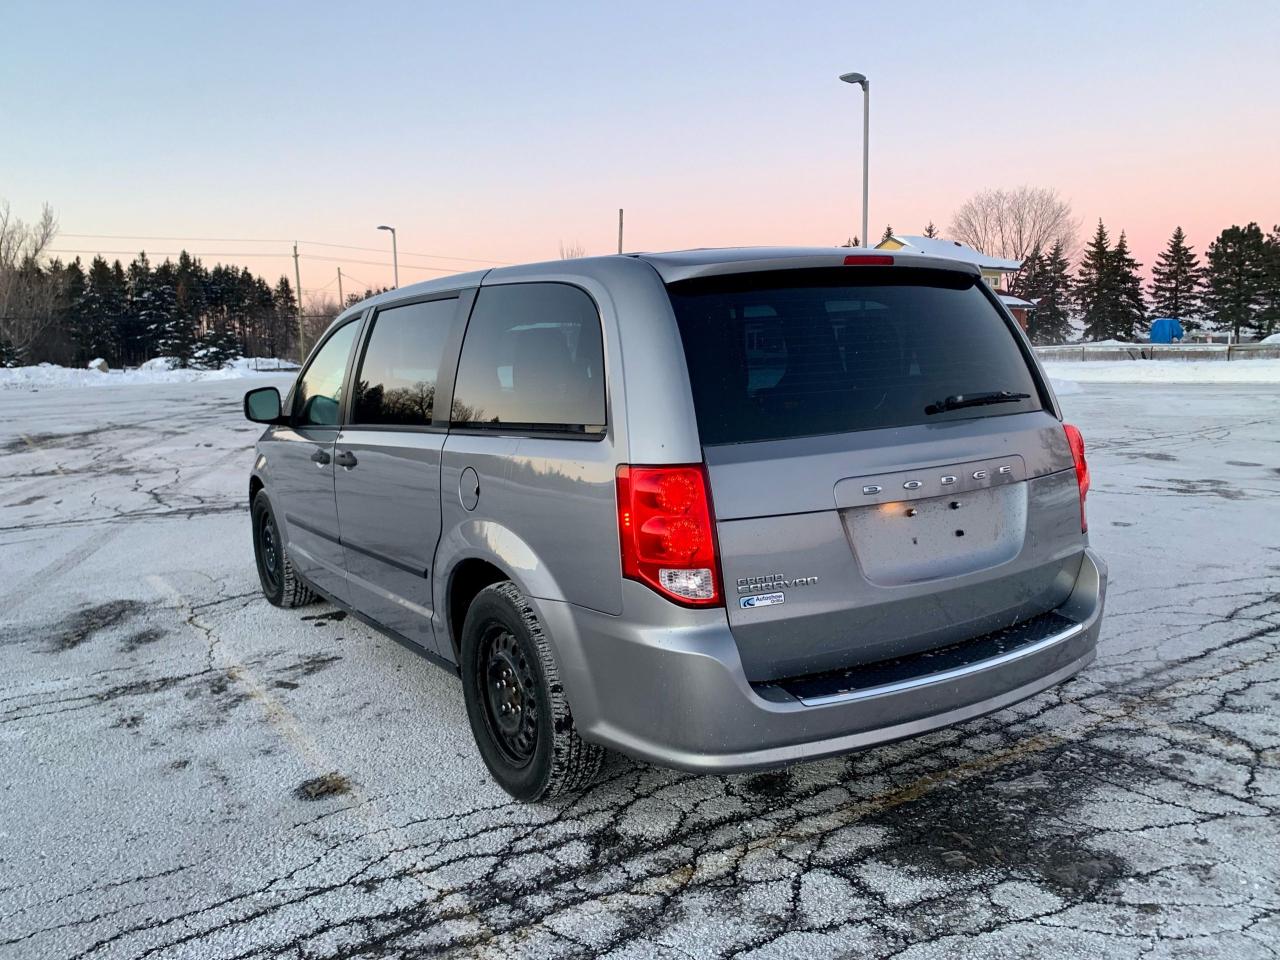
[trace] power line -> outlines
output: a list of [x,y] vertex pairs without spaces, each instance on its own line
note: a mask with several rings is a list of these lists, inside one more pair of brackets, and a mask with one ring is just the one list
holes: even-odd
[[[290,244],[295,241],[258,238],[190,237],[151,235],[90,234],[79,233],[59,232],[59,236],[70,238],[87,239],[156,240],[170,242]],[[490,259],[463,257],[431,253],[400,251],[400,255],[424,258],[499,265],[511,265],[511,262]],[[379,248],[319,241],[297,240],[299,244],[382,253],[383,249]]]
[[[147,252],[149,257],[154,256],[170,257],[179,255],[184,252],[191,256],[215,258],[220,257],[263,257],[292,258],[293,253],[269,252],[261,252],[195,251],[191,250],[173,251],[152,250]],[[356,263],[391,268],[391,261],[379,261],[299,253],[299,258],[308,260],[341,263]],[[92,254],[116,256],[136,256],[141,251],[61,248],[51,248],[46,252],[54,254]],[[447,274],[463,272],[454,267],[436,267],[412,264],[402,264],[406,269]]]

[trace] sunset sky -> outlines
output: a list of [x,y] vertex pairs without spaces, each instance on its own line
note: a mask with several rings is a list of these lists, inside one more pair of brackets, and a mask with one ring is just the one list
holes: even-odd
[[1027,184],[1054,187],[1073,204],[1084,240],[1100,216],[1113,231],[1126,230],[1138,258],[1148,265],[1178,223],[1200,252],[1223,226],[1256,220],[1266,228],[1280,221],[1280,86],[1275,77],[1280,3],[667,3],[553,4],[301,3],[77,4],[6,0],[0,13],[0,198],[29,220],[47,200],[59,214],[63,256],[192,250],[207,262],[237,262],[270,276],[292,271],[291,241],[302,241],[304,290],[336,293],[336,267],[349,276],[348,289],[391,282],[389,244],[380,222],[398,227],[402,284],[473,266],[461,257],[492,263],[555,258],[561,241],[606,254],[616,247],[616,208],[626,207],[628,250],[755,244],[838,244],[857,231],[860,218],[860,92],[835,78],[852,69],[871,77],[871,228],[919,234],[931,218],[944,232],[956,206],[979,188]]

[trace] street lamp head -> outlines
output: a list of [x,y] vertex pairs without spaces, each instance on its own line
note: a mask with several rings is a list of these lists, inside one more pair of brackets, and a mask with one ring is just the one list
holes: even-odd
[[839,79],[847,83],[859,85],[865,87],[869,79],[863,74],[855,72],[851,72],[840,75]]
[[391,226],[385,225],[380,225],[376,228],[379,230],[385,230],[389,231],[394,232],[395,228]]

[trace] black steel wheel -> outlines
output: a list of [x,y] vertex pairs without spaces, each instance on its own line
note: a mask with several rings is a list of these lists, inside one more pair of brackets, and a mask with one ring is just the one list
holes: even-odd
[[539,699],[537,678],[515,635],[502,625],[492,623],[482,636],[480,657],[484,665],[485,681],[485,719],[492,737],[506,759],[514,766],[524,766],[533,758],[538,736]]
[[461,668],[468,718],[481,756],[495,781],[517,800],[534,801],[581,789],[595,780],[604,750],[581,739],[577,733],[552,648],[533,607],[513,583],[501,582],[482,589],[468,606],[461,638]]
[[297,575],[288,557],[270,501],[265,491],[260,489],[254,498],[251,511],[255,560],[264,596],[274,605],[284,607],[297,607],[314,601],[318,598]]

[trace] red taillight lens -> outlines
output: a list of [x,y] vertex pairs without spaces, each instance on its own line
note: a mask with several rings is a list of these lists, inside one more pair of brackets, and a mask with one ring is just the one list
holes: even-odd
[[1085,453],[1085,444],[1081,433],[1074,425],[1064,424],[1064,428],[1073,459],[1079,491],[1082,532],[1087,532],[1086,505],[1086,499],[1090,486],[1090,475]]
[[619,532],[624,576],[644,583],[674,602],[694,606],[713,606],[722,603],[712,513],[705,470],[702,465],[650,467],[622,465],[617,468],[617,497]]
[[892,266],[894,263],[894,257],[887,255],[849,255],[844,258],[843,264],[849,266],[863,265],[866,266]]

